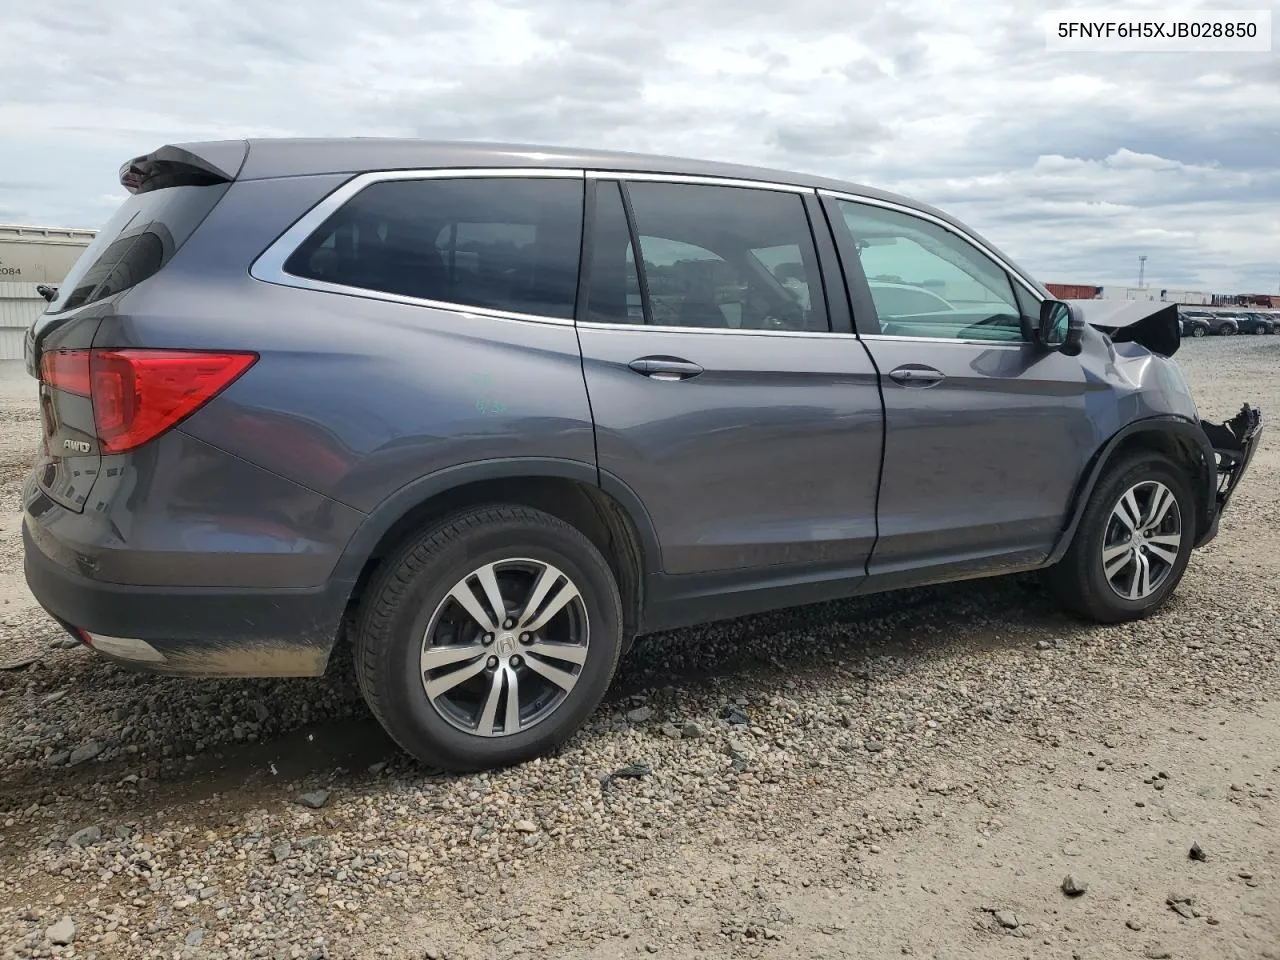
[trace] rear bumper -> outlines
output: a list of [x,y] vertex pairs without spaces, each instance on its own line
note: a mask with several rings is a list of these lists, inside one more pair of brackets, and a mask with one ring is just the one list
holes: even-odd
[[1260,442],[1264,426],[1264,419],[1260,410],[1245,404],[1235,417],[1221,425],[1202,420],[1200,425],[1213,449],[1216,461],[1217,480],[1214,517],[1210,528],[1196,546],[1204,545],[1216,535],[1220,518],[1248,468]]
[[87,578],[49,557],[41,550],[23,521],[25,579],[39,604],[74,635],[111,659],[149,672],[184,675],[260,677],[321,675],[325,670],[353,584],[333,581],[321,587],[263,589],[239,587],[152,587],[107,583]]

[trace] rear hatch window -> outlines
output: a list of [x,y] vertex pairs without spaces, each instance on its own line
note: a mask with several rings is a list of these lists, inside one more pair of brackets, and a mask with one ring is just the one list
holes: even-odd
[[121,184],[132,192],[72,268],[53,301],[27,332],[26,353],[28,371],[40,378],[40,402],[43,424],[43,446],[37,473],[39,485],[52,500],[80,512],[90,503],[89,495],[101,475],[118,475],[120,457],[102,457],[88,373],[88,355],[103,316],[112,311],[108,299],[159,273],[230,188],[230,178],[191,155],[167,147],[153,155],[132,161],[121,171]]
[[56,314],[82,307],[126,290],[158,272],[176,252],[222,197],[230,183],[172,186],[135,194],[127,199],[75,264],[45,313]]

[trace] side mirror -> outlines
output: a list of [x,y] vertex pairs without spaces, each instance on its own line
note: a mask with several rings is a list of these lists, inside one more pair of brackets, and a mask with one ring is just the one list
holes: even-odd
[[1082,313],[1078,307],[1062,301],[1046,300],[1041,303],[1039,322],[1034,331],[1034,340],[1047,350],[1056,351],[1068,356],[1075,356],[1080,353],[1085,323]]

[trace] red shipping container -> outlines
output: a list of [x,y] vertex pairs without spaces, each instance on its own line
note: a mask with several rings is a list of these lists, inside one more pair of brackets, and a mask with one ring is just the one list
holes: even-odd
[[1094,299],[1098,292],[1098,287],[1093,285],[1075,284],[1047,283],[1044,285],[1054,297],[1065,300],[1074,299]]

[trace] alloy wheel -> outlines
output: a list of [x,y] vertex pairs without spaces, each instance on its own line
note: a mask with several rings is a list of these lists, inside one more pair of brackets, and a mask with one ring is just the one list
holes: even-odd
[[1180,510],[1174,493],[1161,481],[1149,480],[1135,484],[1122,495],[1109,516],[1101,550],[1101,564],[1108,583],[1117,595],[1128,601],[1142,601],[1155,594],[1171,575],[1178,560],[1182,541],[1182,527]]
[[432,615],[424,637],[420,661],[423,688],[431,705],[444,720],[459,730],[481,737],[505,737],[527,730],[554,714],[577,684],[588,654],[589,628],[586,608],[578,588],[566,574],[544,561],[515,557],[478,567],[453,586]]

